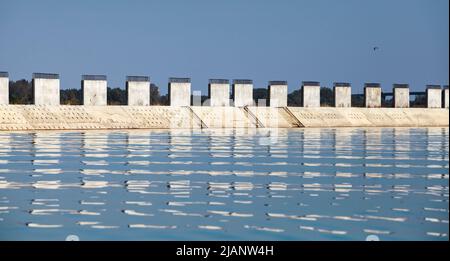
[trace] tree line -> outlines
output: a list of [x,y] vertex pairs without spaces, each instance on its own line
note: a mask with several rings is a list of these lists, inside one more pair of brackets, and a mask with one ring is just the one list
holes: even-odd
[[[23,79],[16,81],[9,81],[9,100],[10,104],[33,104],[32,86],[32,82]],[[69,88],[71,89],[60,89],[60,103],[64,105],[82,105],[82,96],[81,89]],[[114,87],[107,87],[107,101],[108,105],[127,105],[127,94],[125,89]],[[150,105],[169,105],[169,99],[168,95],[161,95],[159,87],[152,83],[150,86]],[[332,88],[325,87],[321,87],[320,92],[320,102],[322,107],[334,107],[334,94]],[[301,106],[301,99],[300,90],[296,90],[288,94],[288,106]],[[268,100],[268,90],[265,88],[255,88],[253,91],[253,99],[257,102],[262,99]],[[426,107],[426,99],[425,95],[416,95],[415,98],[411,103],[411,107]],[[352,107],[364,107],[364,95],[352,95]],[[382,95],[382,107],[392,107],[393,105],[392,98],[386,98]],[[208,96],[202,94],[201,99],[202,103],[208,99]]]

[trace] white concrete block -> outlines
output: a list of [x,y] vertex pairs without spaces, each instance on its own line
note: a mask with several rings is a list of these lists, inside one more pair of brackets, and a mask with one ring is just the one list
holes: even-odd
[[381,91],[382,93],[381,86],[377,83],[367,83],[365,84],[364,93],[365,107],[370,108],[380,108],[381,106]]
[[190,78],[170,78],[169,81],[168,91],[169,95],[169,100],[170,106],[190,106],[191,104],[191,82]]
[[409,85],[407,84],[394,84],[393,89],[393,106],[396,108],[408,108],[410,105]]
[[208,94],[210,102],[210,106],[215,107],[225,107],[230,106],[230,88],[229,81],[225,79],[211,79],[209,80],[208,89]]
[[437,85],[427,85],[426,93],[427,99],[427,108],[441,108],[442,104],[442,93],[441,86]]
[[270,80],[268,89],[269,107],[285,107],[287,106],[287,102],[288,88],[287,81],[271,81]]
[[9,104],[9,76],[7,72],[0,72],[0,105],[5,105]]
[[33,103],[36,105],[60,105],[60,82],[58,74],[38,73],[34,73],[32,82],[33,92]]
[[128,76],[126,81],[127,99],[127,104],[130,106],[150,106],[150,84],[149,77],[145,76]]
[[253,96],[253,85],[252,80],[234,80],[233,82],[232,91],[234,99],[234,106],[237,107],[253,106],[254,105]]
[[303,82],[301,90],[302,100],[302,107],[320,107],[320,83],[318,82]]
[[107,105],[107,80],[105,75],[83,75],[82,80],[82,90],[83,100],[82,98],[83,105],[92,106],[103,106]]
[[334,83],[334,99],[335,107],[351,107],[351,85],[348,83]]

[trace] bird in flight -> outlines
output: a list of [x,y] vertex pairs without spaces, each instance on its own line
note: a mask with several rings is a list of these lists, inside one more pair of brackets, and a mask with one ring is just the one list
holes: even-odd
[[380,47],[376,46],[374,47],[373,48],[374,52],[375,51],[379,50],[379,48]]

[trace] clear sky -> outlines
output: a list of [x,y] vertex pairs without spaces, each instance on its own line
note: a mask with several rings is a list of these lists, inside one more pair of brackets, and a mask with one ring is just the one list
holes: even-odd
[[32,72],[52,72],[60,74],[62,88],[80,88],[81,74],[107,74],[110,87],[124,87],[125,75],[146,75],[166,93],[168,77],[192,77],[192,89],[206,92],[208,78],[253,79],[255,87],[266,87],[269,80],[288,80],[290,92],[300,87],[302,81],[320,81],[323,86],[331,86],[334,81],[351,82],[355,92],[362,92],[363,82],[380,82],[384,90],[390,90],[393,83],[410,83],[412,90],[423,90],[426,84],[449,84],[449,0],[306,0],[302,1],[224,0],[99,1],[0,0],[0,71],[8,71],[11,79],[31,78]]

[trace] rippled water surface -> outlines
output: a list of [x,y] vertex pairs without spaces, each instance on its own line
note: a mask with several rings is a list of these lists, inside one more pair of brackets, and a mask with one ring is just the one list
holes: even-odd
[[374,129],[211,130],[197,131],[186,130],[112,131],[10,133],[0,132],[0,240],[63,240],[69,235],[76,235],[82,240],[347,240],[365,240],[368,235],[376,235],[382,240],[448,240],[449,224],[449,128],[396,128]]

